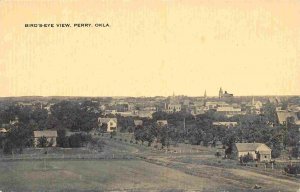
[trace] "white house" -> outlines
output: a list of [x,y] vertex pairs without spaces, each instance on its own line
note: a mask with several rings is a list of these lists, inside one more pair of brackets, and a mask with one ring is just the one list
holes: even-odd
[[117,118],[103,118],[99,117],[98,119],[98,123],[99,127],[103,126],[104,124],[106,127],[106,132],[112,132],[117,130]]
[[234,147],[233,145],[232,155],[233,155],[232,157],[236,159],[240,159],[240,157],[244,156],[249,154],[250,155],[255,159],[259,161],[267,161],[271,160],[271,151],[272,151],[268,146],[263,143],[235,143]]

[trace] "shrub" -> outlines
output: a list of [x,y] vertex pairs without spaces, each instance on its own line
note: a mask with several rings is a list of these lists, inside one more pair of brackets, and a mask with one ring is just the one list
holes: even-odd
[[248,153],[249,154],[240,157],[240,163],[246,163],[254,161],[254,159],[252,155]]
[[289,174],[300,174],[300,166],[298,165],[299,166],[295,165],[287,165],[284,169],[285,172]]
[[76,134],[72,135],[68,138],[70,147],[73,148],[75,148],[82,147],[92,140],[92,137],[90,135],[84,134],[78,133],[80,134]]
[[299,151],[298,147],[293,147],[295,148],[292,148],[291,152],[291,156],[295,158],[298,158],[299,156]]
[[12,154],[13,148],[12,144],[9,142],[5,142],[3,148],[3,152],[6,154]]
[[220,152],[216,152],[215,155],[218,159],[221,155],[221,153]]

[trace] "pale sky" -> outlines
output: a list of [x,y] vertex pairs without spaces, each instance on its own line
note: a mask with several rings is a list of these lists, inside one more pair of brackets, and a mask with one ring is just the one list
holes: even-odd
[[[160,0],[93,0],[56,1],[46,0],[10,1],[1,0],[0,5],[0,96],[28,96],[33,95],[52,96],[149,96],[179,94],[191,96],[202,96],[206,88],[208,96],[217,95],[220,87],[236,95],[300,95],[300,0],[248,0]],[[68,23],[72,24],[77,23],[109,23],[110,28],[25,28],[24,24]]]

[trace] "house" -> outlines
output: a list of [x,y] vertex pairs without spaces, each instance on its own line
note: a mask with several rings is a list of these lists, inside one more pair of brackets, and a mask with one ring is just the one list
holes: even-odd
[[232,150],[232,158],[236,159],[240,159],[240,157],[247,155],[251,155],[253,158],[254,159],[258,161],[267,161],[271,160],[271,152],[272,150],[266,145],[262,143],[235,143]]
[[99,127],[106,126],[106,132],[112,132],[117,130],[117,118],[103,118],[99,117],[98,119],[98,123]]
[[157,120],[157,122],[156,122],[158,126],[164,127],[162,126],[167,126],[168,124],[167,120]]
[[134,124],[137,128],[137,126],[142,126],[143,125],[143,121],[141,120],[134,120]]
[[34,146],[36,147],[38,144],[38,139],[44,137],[47,139],[47,142],[52,144],[52,147],[55,147],[57,143],[56,141],[57,135],[57,131],[51,130],[45,130],[43,131],[35,131],[33,132],[34,136]]
[[288,118],[293,118],[295,122],[296,123],[297,123],[299,119],[298,118],[296,113],[294,112],[292,112],[280,110],[281,111],[276,111],[278,122],[279,124],[284,125],[287,123]]

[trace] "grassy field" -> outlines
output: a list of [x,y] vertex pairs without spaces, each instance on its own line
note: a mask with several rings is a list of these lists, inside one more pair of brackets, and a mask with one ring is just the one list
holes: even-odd
[[151,190],[168,190],[172,189],[183,190],[213,190],[216,183],[204,178],[201,178],[186,174],[179,171],[137,160],[123,161],[116,160],[108,161],[78,161],[30,161],[0,162],[0,170],[2,174],[0,174],[0,190],[5,191],[61,191],[86,191],[129,190],[129,189],[138,191]]
[[[134,158],[109,159],[105,158],[96,160],[86,159],[68,159],[36,160],[0,161],[0,191],[113,191],[220,191],[224,192],[239,191],[296,191],[300,189],[300,179],[292,178],[283,175],[279,172],[260,170],[259,168],[239,166],[237,161],[227,159],[217,158],[213,155],[219,149],[181,144],[177,147],[172,147],[172,152],[168,152],[139,144],[135,144],[119,139],[111,139],[108,137],[101,137],[106,143],[102,151],[99,155],[106,157],[118,156],[129,155]],[[58,149],[52,150],[48,155],[52,154],[65,155],[76,155],[87,153],[88,156],[90,152],[85,149],[64,150]],[[37,153],[39,156],[45,153],[40,150],[35,151],[30,151],[30,155]],[[256,185],[260,185],[261,189],[252,189]],[[46,154],[40,159],[47,158]]]

